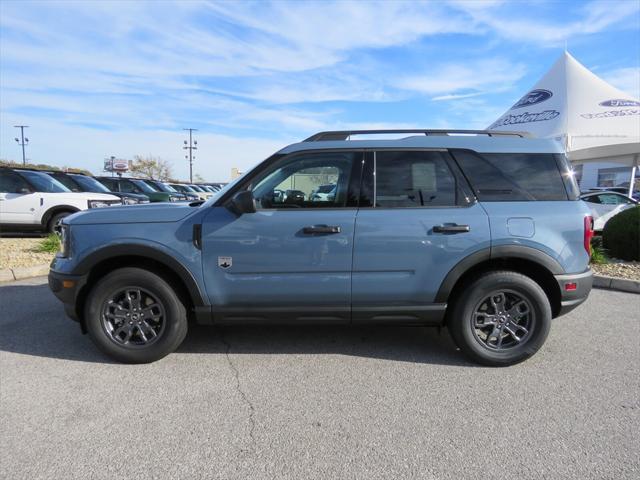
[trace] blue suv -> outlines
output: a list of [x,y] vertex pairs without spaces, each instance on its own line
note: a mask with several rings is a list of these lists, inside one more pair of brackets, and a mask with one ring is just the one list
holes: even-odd
[[[587,298],[593,282],[589,265],[592,222],[562,150],[555,142],[510,132],[408,130],[323,132],[284,148],[204,202],[141,205],[87,211],[66,217],[59,228],[63,247],[50,266],[49,287],[64,304],[66,310],[103,352],[124,363],[152,362],[176,350],[186,336],[189,322],[213,325],[283,323],[377,324],[446,326],[462,352],[478,363],[497,366],[515,364],[533,355],[545,342],[553,318],[572,310]],[[335,184],[332,196],[317,196],[319,187]],[[390,133],[408,136],[394,139],[367,136]]]

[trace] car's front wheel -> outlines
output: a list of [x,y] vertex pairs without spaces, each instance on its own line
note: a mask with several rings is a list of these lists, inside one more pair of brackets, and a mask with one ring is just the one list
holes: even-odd
[[149,363],[162,358],[177,349],[187,334],[187,316],[185,307],[170,285],[161,277],[149,271],[138,268],[123,268],[111,272],[98,282],[91,291],[86,301],[85,314],[86,327],[92,340],[104,353],[121,362],[128,363]]
[[550,303],[545,293],[539,285],[529,277],[513,271],[494,271],[480,276],[468,283],[457,298],[447,319],[449,331],[458,347],[471,359],[482,364],[492,366],[508,366],[522,361],[535,354],[545,341],[549,331],[552,317]]

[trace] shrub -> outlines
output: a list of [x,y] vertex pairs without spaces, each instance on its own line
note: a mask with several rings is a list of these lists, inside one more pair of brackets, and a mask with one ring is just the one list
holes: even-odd
[[593,237],[591,244],[591,254],[590,263],[593,264],[600,265],[610,263],[608,258],[605,250],[602,245],[602,237]]
[[59,250],[60,246],[60,242],[59,238],[57,234],[49,234],[46,238],[42,239],[39,243],[33,250],[40,253],[55,253]]
[[632,208],[625,210],[607,221],[602,234],[604,247],[612,257],[627,260],[640,260],[640,205]]

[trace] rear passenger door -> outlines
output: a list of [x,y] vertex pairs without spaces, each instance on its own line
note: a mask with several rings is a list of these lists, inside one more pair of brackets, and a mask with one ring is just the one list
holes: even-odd
[[440,322],[444,311],[444,305],[434,305],[437,293],[445,276],[463,258],[490,245],[490,232],[487,214],[474,200],[460,172],[446,151],[426,150],[381,150],[367,153],[361,190],[360,207],[356,220],[352,282],[352,321]]

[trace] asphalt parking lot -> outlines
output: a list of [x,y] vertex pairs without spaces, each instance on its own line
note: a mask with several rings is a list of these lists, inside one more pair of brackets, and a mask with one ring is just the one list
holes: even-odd
[[239,327],[193,329],[178,352],[152,365],[132,366],[114,364],[96,350],[77,325],[65,318],[61,306],[48,290],[44,277],[0,286],[0,434],[1,476],[8,479],[167,478],[322,478],[403,479],[518,478],[607,479],[638,478],[640,467],[640,295],[595,290],[586,305],[557,321],[543,350],[528,362],[505,369],[481,368],[466,362],[454,348],[446,332],[420,328],[356,327],[259,328]]

